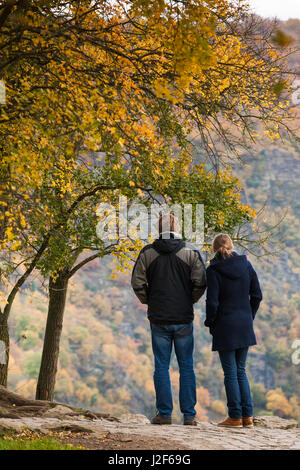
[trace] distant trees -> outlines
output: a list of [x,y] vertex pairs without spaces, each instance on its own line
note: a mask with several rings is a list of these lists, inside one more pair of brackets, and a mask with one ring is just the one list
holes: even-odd
[[266,408],[281,417],[291,417],[293,409],[287,398],[285,396],[280,388],[276,388],[278,389],[267,391],[266,397],[267,401]]
[[[112,413],[122,413],[134,407],[139,412],[150,416],[154,411],[153,358],[147,320],[144,311],[136,311],[134,295],[128,294],[130,275],[121,274],[122,282],[119,282],[119,274],[114,281],[109,278],[112,263],[109,258],[91,263],[81,270],[68,287],[69,295],[61,341],[55,390],[55,399],[81,407],[92,408]],[[41,293],[37,283],[31,304],[30,292],[35,286],[27,287],[22,295],[18,296],[11,319],[12,355],[10,362],[10,386],[30,399],[35,392],[43,343],[45,311],[42,315],[40,308],[44,308],[45,295]],[[197,330],[195,356],[199,409],[202,419],[217,419],[226,414],[226,398],[223,391],[223,377],[217,356],[211,352],[210,335],[202,328],[203,316],[203,302],[197,307],[195,325]],[[274,378],[270,380],[271,375],[270,367],[265,372],[265,339],[259,341],[258,351],[262,354],[251,354],[250,370],[253,374],[251,384],[256,415],[265,413],[284,416],[280,410],[267,409],[267,391],[279,388],[292,407],[292,414],[288,416],[299,420],[299,378],[298,367],[290,363],[281,373],[273,368]],[[255,327],[259,337],[266,326],[266,335],[273,338],[273,343],[278,340],[278,330],[276,321],[265,320],[259,311]],[[178,374],[177,365],[173,363],[174,368],[172,374],[174,389],[178,387]],[[119,308],[122,312],[124,317],[121,324],[115,324],[114,317]],[[178,401],[174,400],[174,419],[181,419]],[[103,303],[106,307],[97,311],[95,307],[99,303],[99,298],[103,298]],[[103,284],[98,278],[99,274],[105,278]],[[32,337],[36,339],[35,343],[31,343]],[[97,292],[94,298],[94,291],[97,286]],[[30,316],[25,313],[30,311]]]
[[[44,275],[50,275],[49,286],[49,307],[41,367],[37,387],[36,399],[53,399],[60,340],[67,291],[69,279],[81,268],[94,259],[112,253],[119,258],[120,266],[132,258],[132,251],[136,250],[141,247],[141,243],[138,239],[128,244],[122,245],[122,240],[116,244],[106,246],[102,239],[97,239],[96,232],[97,219],[95,213],[90,212],[91,200],[96,202],[96,198],[90,198],[85,202],[81,203],[80,210],[74,212],[74,218],[71,218],[67,228],[58,229],[57,233],[38,266]],[[219,172],[218,177],[208,172],[202,167],[195,167],[188,172],[184,171],[177,164],[168,185],[161,179],[160,194],[166,194],[172,202],[182,203],[186,202],[193,203],[200,201],[205,205],[205,224],[206,232],[219,230],[224,227],[230,232],[238,224],[253,217],[252,209],[242,204],[237,189],[237,180],[231,176],[229,172]],[[153,198],[139,188],[134,199],[149,203]],[[136,183],[132,183],[129,195],[136,189]],[[99,196],[104,200],[106,194],[100,191]],[[159,191],[153,191],[154,182],[150,193],[156,195]],[[122,194],[128,193],[124,188]],[[112,203],[112,194],[109,199]],[[76,232],[79,226],[81,231]],[[86,255],[87,250],[91,253]]]
[[227,410],[225,404],[220,400],[214,400],[211,404],[211,409],[218,414],[221,415],[225,416],[227,412]]

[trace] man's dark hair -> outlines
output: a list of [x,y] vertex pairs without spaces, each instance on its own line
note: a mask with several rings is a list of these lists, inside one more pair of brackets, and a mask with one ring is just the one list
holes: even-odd
[[[169,213],[171,214],[160,214],[159,219],[159,234],[160,236],[162,232],[166,231],[166,226],[170,228],[168,229],[170,232],[174,232],[175,230],[175,217],[173,213]],[[169,225],[168,223],[169,221]]]

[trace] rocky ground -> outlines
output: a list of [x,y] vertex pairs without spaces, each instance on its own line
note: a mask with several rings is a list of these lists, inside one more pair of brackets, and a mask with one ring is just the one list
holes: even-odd
[[263,417],[257,418],[255,429],[229,429],[217,427],[215,423],[200,422],[197,427],[191,427],[179,425],[165,426],[154,426],[150,424],[147,418],[141,415],[124,415],[117,421],[110,421],[104,418],[88,419],[83,416],[67,416],[72,410],[64,406],[65,410],[57,410],[57,416],[53,410],[52,416],[14,418],[0,418],[0,433],[21,432],[23,428],[42,434],[52,435],[58,437],[64,442],[90,449],[133,449],[178,450],[183,449],[206,450],[236,450],[287,449],[300,450],[300,430],[295,422],[274,417]]
[[283,419],[271,416],[259,417],[255,419],[255,427],[251,429],[238,428],[240,429],[220,428],[213,422],[200,422],[197,427],[192,427],[180,425],[164,426],[153,426],[145,416],[128,414],[117,419],[109,415],[76,409],[62,404],[43,402],[29,401],[0,387],[0,435],[10,435],[22,433],[24,429],[35,433],[57,437],[63,442],[87,449],[101,449],[120,450],[124,449],[174,450],[185,450],[189,449],[198,450],[300,450],[300,431],[296,421]]

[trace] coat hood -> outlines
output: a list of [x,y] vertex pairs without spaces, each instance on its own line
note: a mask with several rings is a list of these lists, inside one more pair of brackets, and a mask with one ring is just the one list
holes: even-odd
[[169,238],[163,238],[161,237],[153,242],[153,246],[155,250],[162,254],[165,253],[165,254],[170,253],[176,250],[176,251],[180,249],[183,245],[184,243],[182,239],[175,233],[173,232],[168,233],[170,234],[165,233],[164,235],[165,237],[169,236]]
[[237,279],[243,276],[248,268],[248,263],[246,255],[239,255],[234,251],[231,256],[227,258],[223,258],[218,254],[211,260],[210,264],[211,268],[218,272],[222,275],[230,279]]

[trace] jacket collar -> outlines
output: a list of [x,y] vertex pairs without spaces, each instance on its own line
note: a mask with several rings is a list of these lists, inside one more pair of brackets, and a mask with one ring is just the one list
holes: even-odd
[[180,235],[179,233],[172,231],[164,231],[159,235],[159,239],[171,239],[169,238],[178,239],[182,239],[181,233]]

